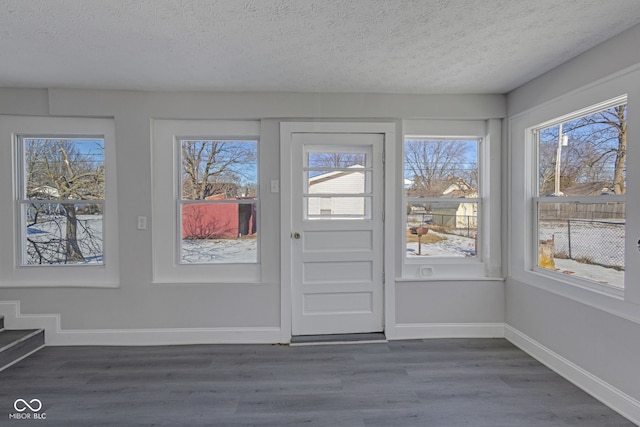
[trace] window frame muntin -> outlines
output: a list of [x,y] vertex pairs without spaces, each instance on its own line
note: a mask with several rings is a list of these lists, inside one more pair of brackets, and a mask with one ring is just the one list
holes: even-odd
[[[151,147],[152,161],[152,190],[153,194],[152,213],[152,239],[153,243],[152,258],[152,284],[157,285],[182,285],[257,284],[267,280],[273,280],[274,270],[268,265],[274,255],[266,250],[262,217],[265,209],[265,196],[269,195],[260,181],[266,179],[265,170],[271,164],[270,160],[261,149],[261,120],[189,119],[151,119],[152,133]],[[202,135],[217,135],[217,139],[246,139],[258,141],[257,147],[258,181],[258,197],[262,199],[261,214],[258,218],[257,229],[262,230],[263,238],[259,246],[261,255],[259,263],[230,264],[226,263],[208,264],[176,264],[180,249],[178,245],[177,199],[179,195],[177,183],[181,172],[181,166],[175,152],[177,138],[191,138],[208,139]],[[267,210],[270,203],[267,199]]]
[[[411,133],[403,134],[402,140],[401,159],[401,163],[400,167],[402,176],[400,181],[402,184],[402,228],[403,232],[401,236],[402,240],[401,245],[402,251],[403,265],[419,265],[417,266],[438,264],[451,265],[461,264],[466,265],[482,265],[484,261],[483,252],[483,232],[480,232],[483,224],[483,205],[482,201],[485,176],[482,153],[485,148],[485,143],[486,137],[482,135],[460,135],[455,133],[442,135],[444,134],[417,133],[413,132]],[[461,141],[465,140],[469,141],[473,140],[477,141],[478,187],[478,196],[474,198],[465,198],[465,201],[477,204],[477,222],[478,234],[476,248],[476,255],[473,257],[435,256],[437,257],[416,257],[412,258],[407,256],[406,248],[407,242],[406,234],[407,226],[407,219],[406,208],[408,203],[419,202],[438,202],[443,203],[449,201],[445,198],[435,197],[426,197],[422,198],[412,197],[407,197],[404,185],[405,145],[407,139],[430,140],[457,140]]]
[[[578,276],[572,276],[543,268],[538,265],[539,225],[538,205],[545,202],[570,203],[627,202],[627,195],[587,196],[540,196],[539,173],[540,162],[539,149],[539,140],[540,130],[624,104],[628,107],[628,93],[614,97],[573,111],[525,128],[525,142],[529,147],[528,151],[532,158],[528,165],[531,169],[528,174],[530,198],[530,222],[529,227],[531,234],[528,246],[529,255],[524,257],[530,265],[525,266],[527,270],[533,273],[544,276],[562,283],[576,286],[608,295],[623,299],[625,294],[627,278],[625,264],[625,276],[622,288],[617,286]],[[625,246],[626,244],[626,228],[625,230]]]
[[22,232],[26,227],[23,212],[24,206],[30,203],[46,203],[53,199],[26,199],[27,182],[26,175],[26,163],[25,144],[27,139],[48,139],[52,140],[77,139],[100,139],[103,143],[104,193],[104,199],[68,199],[68,201],[62,201],[58,204],[101,204],[103,214],[101,231],[103,236],[107,236],[106,227],[108,221],[106,214],[108,196],[109,192],[106,179],[108,166],[105,134],[72,133],[58,134],[36,133],[15,133],[14,138],[16,161],[15,176],[15,199],[16,205],[15,209],[17,222],[16,226],[19,233],[16,239],[16,251],[15,262],[17,268],[41,268],[48,267],[57,268],[62,267],[77,268],[99,267],[106,266],[108,259],[106,247],[108,246],[106,239],[102,237],[102,262],[95,264],[76,263],[72,264],[59,263],[53,264],[25,264],[27,246],[26,241],[26,234]]
[[[11,226],[0,232],[0,255],[0,288],[116,288],[120,287],[119,233],[117,183],[117,145],[115,129],[115,121],[113,117],[91,117],[0,115],[0,137],[5,139],[5,144],[0,145],[0,168],[7,173],[7,179],[0,181],[0,186],[5,193],[11,197],[12,201],[0,207],[0,214],[10,221]],[[103,219],[105,226],[112,230],[103,237],[103,255],[109,262],[102,265],[93,264],[78,268],[74,265],[48,265],[52,268],[40,268],[18,267],[18,236],[16,226],[18,222],[16,203],[19,194],[18,171],[22,166],[16,164],[19,160],[17,151],[19,135],[61,135],[70,137],[92,135],[103,135],[105,143],[105,191],[108,192]],[[90,280],[86,277],[90,271]]]
[[[187,266],[200,265],[198,266],[237,265],[245,266],[250,265],[259,265],[261,262],[261,233],[260,220],[261,216],[260,207],[260,154],[260,136],[250,136],[236,135],[232,136],[174,135],[174,163],[175,171],[174,175],[176,178],[174,183],[175,221],[175,237],[174,256],[174,261],[179,265]],[[182,262],[182,248],[181,244],[182,238],[182,207],[189,204],[255,204],[257,222],[256,226],[257,232],[256,241],[257,253],[255,262],[229,262],[207,263],[188,263]],[[256,168],[256,198],[251,200],[194,200],[182,198],[182,187],[181,183],[182,175],[182,156],[181,145],[183,141],[204,141],[243,142],[255,142],[256,158],[255,162]]]

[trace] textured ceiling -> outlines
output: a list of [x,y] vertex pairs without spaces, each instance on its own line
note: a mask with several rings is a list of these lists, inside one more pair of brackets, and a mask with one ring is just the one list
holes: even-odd
[[0,87],[98,88],[143,90],[220,91],[374,92],[385,93],[504,93],[640,22],[640,0],[199,0],[1,0],[0,5]]

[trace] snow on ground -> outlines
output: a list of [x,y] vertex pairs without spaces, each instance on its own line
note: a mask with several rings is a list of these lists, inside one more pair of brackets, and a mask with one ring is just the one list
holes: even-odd
[[[422,256],[443,257],[466,257],[475,256],[476,252],[475,245],[475,240],[472,238],[442,233],[431,230],[428,233],[445,239],[434,243],[422,244]],[[408,242],[406,251],[408,256],[418,256],[418,242]]]
[[557,271],[563,273],[593,280],[600,283],[605,283],[622,288],[624,285],[624,271],[619,271],[615,269],[603,267],[601,266],[581,263],[574,260],[566,259],[554,259],[554,261]]
[[547,240],[553,236],[556,254],[562,252],[566,257],[570,252],[573,259],[585,258],[590,259],[596,264],[614,266],[624,266],[625,232],[625,225],[617,222],[571,220],[570,233],[566,221],[548,222],[541,222],[539,229],[539,240]]
[[[67,221],[64,216],[58,215],[43,218],[47,219],[30,226],[26,227],[25,234],[29,241],[26,246],[27,258],[24,262],[29,265],[39,263],[39,259],[33,248],[34,243],[45,246],[49,245],[52,251],[43,253],[47,263],[65,263],[64,254],[57,245],[63,245],[66,240],[66,229]],[[85,261],[75,262],[75,264],[103,264],[103,215],[78,215],[77,242]],[[47,244],[52,241],[57,243]]]
[[[601,283],[607,283],[614,286],[620,287],[624,287],[624,271],[603,267],[598,265],[581,263],[577,261],[568,259],[556,259],[554,261],[558,272],[592,280]],[[475,240],[472,238],[429,231],[430,234],[436,235],[445,239],[432,244],[422,244],[422,256],[439,257],[462,257],[475,255]],[[418,242],[411,242],[407,244],[407,255],[411,257],[418,256]],[[589,253],[597,252],[597,248],[593,247]]]
[[201,240],[182,240],[181,255],[181,262],[191,264],[222,263],[253,263],[257,262],[257,239],[203,239]]

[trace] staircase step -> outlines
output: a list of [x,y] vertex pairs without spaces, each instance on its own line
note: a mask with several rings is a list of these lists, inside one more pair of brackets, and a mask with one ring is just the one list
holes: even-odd
[[0,331],[3,331],[4,329],[4,315],[0,315]]
[[44,346],[44,329],[32,329],[30,330],[4,330],[0,331],[0,371],[12,365],[40,349]]

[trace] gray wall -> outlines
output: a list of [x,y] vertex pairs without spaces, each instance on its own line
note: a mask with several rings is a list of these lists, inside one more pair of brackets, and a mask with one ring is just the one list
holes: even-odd
[[[0,300],[19,300],[23,313],[51,314],[60,313],[62,329],[141,329],[152,328],[278,327],[280,320],[279,261],[267,267],[261,284],[152,284],[152,242],[150,229],[142,231],[136,229],[136,219],[140,214],[152,218],[150,143],[150,119],[262,119],[261,149],[277,166],[279,157],[279,123],[281,119],[395,120],[417,118],[452,119],[476,119],[503,118],[507,112],[503,95],[420,95],[253,93],[146,93],[142,92],[45,89],[0,89],[0,115],[33,115],[114,117],[116,135],[118,190],[120,286],[114,289],[66,288],[0,288]],[[398,299],[403,306],[397,308],[403,322],[503,322],[504,286],[501,281],[476,283],[467,282],[398,287]],[[268,192],[261,201],[263,220],[273,229],[272,236],[280,236],[279,194]],[[275,237],[273,247],[277,252],[280,241]],[[11,198],[11,194],[0,194],[5,201]],[[10,143],[3,134],[2,144]],[[397,128],[398,139],[403,133]]]
[[[522,260],[511,258],[509,262],[509,274],[506,281],[506,323],[553,351],[622,391],[636,398],[640,397],[640,370],[637,365],[640,348],[640,309],[637,296],[640,285],[636,273],[640,259],[635,242],[638,238],[638,215],[629,214],[627,224],[627,287],[624,300],[577,289],[569,290],[566,284],[556,283],[557,292],[524,274]],[[637,76],[640,65],[640,25],[631,29],[528,83],[507,95],[509,118],[545,104],[562,95],[580,94],[585,87],[598,87],[600,79],[618,79],[627,74]],[[637,170],[639,148],[631,148],[627,162],[634,166],[628,169],[627,212],[637,212],[640,192]],[[635,76],[625,89],[629,92],[630,129],[638,136],[638,129],[633,123],[637,123],[639,86]],[[522,244],[524,230],[515,230],[508,238],[511,249]],[[522,165],[512,165],[510,182],[521,181]],[[509,210],[522,211],[514,204],[523,202],[516,189],[511,195]],[[632,137],[629,144],[637,147],[637,137]],[[511,217],[510,221],[519,223],[519,219]],[[610,93],[611,98],[620,94]]]

